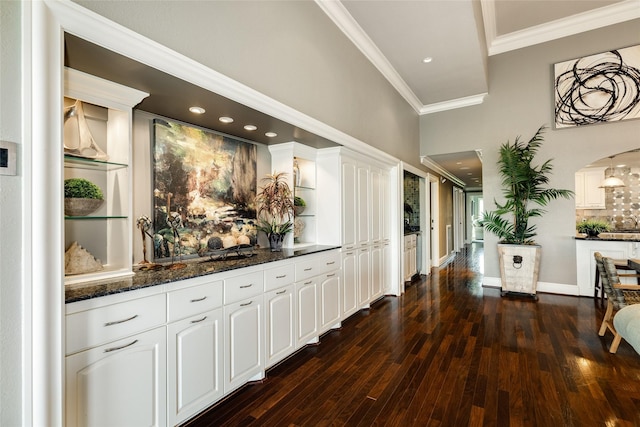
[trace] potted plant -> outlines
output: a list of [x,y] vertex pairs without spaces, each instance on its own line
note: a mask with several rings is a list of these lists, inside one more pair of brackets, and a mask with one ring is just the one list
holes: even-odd
[[512,145],[509,141],[500,147],[498,165],[505,200],[502,204],[495,201],[497,210],[484,213],[480,223],[486,230],[494,234],[500,239],[498,247],[502,287],[502,293],[513,292],[530,294],[535,296],[541,249],[533,239],[536,235],[536,225],[529,225],[529,219],[542,216],[546,211],[542,208],[551,201],[560,198],[571,198],[574,193],[570,190],[547,188],[552,167],[550,159],[537,166],[533,163],[543,140],[542,135],[546,128],[542,125],[528,142],[522,142],[518,136]]
[[576,230],[580,233],[586,234],[589,237],[597,237],[600,233],[610,231],[611,227],[609,223],[603,220],[593,219],[589,219],[580,222],[576,224]]
[[295,195],[294,200],[294,209],[295,215],[299,215],[303,213],[306,207],[306,202],[300,197]]
[[103,204],[103,194],[101,190],[97,185],[86,179],[82,178],[71,178],[64,181],[64,202],[65,215],[70,216],[85,216],[97,210]]
[[260,181],[264,184],[256,196],[258,223],[257,229],[267,234],[272,251],[281,251],[285,235],[293,229],[293,224],[292,220],[294,209],[293,195],[289,186],[286,180],[286,173],[281,172],[279,173],[275,172],[266,176]]

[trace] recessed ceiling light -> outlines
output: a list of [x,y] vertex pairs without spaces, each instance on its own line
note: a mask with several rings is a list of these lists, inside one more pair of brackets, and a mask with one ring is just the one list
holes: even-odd
[[622,168],[626,166],[626,164],[619,164],[615,166],[618,168]]
[[245,130],[250,131],[255,131],[257,128],[257,126],[253,125],[245,125],[244,128]]
[[219,117],[219,121],[223,123],[231,123],[235,120],[234,119],[230,117],[222,116],[223,117]]
[[189,111],[195,114],[204,114],[206,110],[204,108],[197,106],[193,106],[189,108]]
[[471,168],[464,166],[459,168],[461,170],[467,170]]
[[278,136],[277,135],[277,133],[273,132],[266,132],[265,135],[266,136],[270,138]]
[[468,172],[467,175],[470,176],[473,174],[470,172]]
[[431,57],[426,57],[422,59],[423,64],[424,63],[428,63],[432,62],[433,58]]

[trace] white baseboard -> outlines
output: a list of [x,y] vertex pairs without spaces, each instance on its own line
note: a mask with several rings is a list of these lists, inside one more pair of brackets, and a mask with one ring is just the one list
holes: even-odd
[[[565,284],[546,282],[540,282],[540,280],[537,284],[537,292],[556,294],[578,296],[580,295],[579,291],[579,287],[575,285]],[[501,288],[501,279],[498,277],[489,277],[485,276],[483,279],[483,287],[497,288]]]

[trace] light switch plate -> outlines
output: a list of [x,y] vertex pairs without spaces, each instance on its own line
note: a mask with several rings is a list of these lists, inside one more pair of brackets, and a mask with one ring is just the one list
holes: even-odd
[[16,175],[17,171],[16,164],[17,166],[17,144],[12,142],[6,141],[0,141],[0,175]]

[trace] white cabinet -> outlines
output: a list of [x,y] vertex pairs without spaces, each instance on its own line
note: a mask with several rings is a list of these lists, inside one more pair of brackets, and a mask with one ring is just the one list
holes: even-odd
[[358,300],[357,265],[357,251],[352,249],[353,250],[346,250],[342,252],[342,318],[345,319],[359,310]]
[[358,308],[368,308],[369,306],[371,294],[371,266],[370,259],[371,252],[369,247],[365,247],[358,250],[357,255],[357,273],[358,301]]
[[[64,179],[85,179],[98,186],[103,194],[104,202],[98,209],[87,214],[65,209],[64,233],[66,251],[75,242],[85,251],[98,260],[93,268],[81,269],[65,264],[65,283],[69,284],[128,275],[132,275],[132,261],[131,238],[133,225],[131,219],[131,177],[128,166],[130,161],[132,130],[132,108],[149,94],[65,67],[64,106]],[[98,150],[105,152],[107,157],[94,157]],[[96,148],[83,148],[86,144]]]
[[371,242],[375,244],[380,243],[383,239],[384,210],[382,196],[383,198],[383,191],[382,187],[383,185],[382,170],[371,166],[370,173],[371,189],[370,198],[371,234]]
[[340,327],[341,321],[341,287],[339,271],[336,270],[321,276],[319,280],[319,294],[320,334],[330,329]]
[[168,320],[181,319],[169,323],[167,328],[168,368],[168,398],[167,405],[169,425],[177,425],[196,414],[223,396],[223,338],[222,281],[215,282],[168,293]]
[[319,329],[318,322],[318,282],[316,278],[310,278],[295,284],[297,302],[296,321],[297,332],[296,341],[296,348],[299,348],[309,343],[318,343],[318,333]]
[[264,377],[263,363],[264,355],[263,345],[264,333],[263,295],[264,289],[264,270],[256,270],[252,272],[224,279],[224,314],[225,330],[224,363],[224,390],[225,394],[239,387],[247,381]]
[[383,265],[383,244],[379,243],[372,246],[370,255],[371,263],[371,291],[370,300],[375,301],[383,295],[383,282],[384,278]]
[[[584,296],[593,297],[596,269],[594,253],[599,251],[603,256],[622,260],[632,258],[640,258],[640,242],[624,241],[612,241],[593,239],[586,239],[584,240],[576,240],[577,281],[580,296]],[[636,278],[621,278],[622,283],[636,284]]]
[[392,276],[392,271],[391,264],[387,261],[392,259],[391,244],[388,240],[383,243],[382,256],[382,292],[387,294],[391,292]]
[[403,275],[405,281],[411,281],[412,277],[417,273],[417,238],[416,234],[409,234],[404,237],[404,271]]
[[576,208],[583,209],[606,209],[605,196],[605,189],[600,187],[605,177],[605,168],[589,168],[579,170],[575,175],[575,196]]
[[71,355],[66,358],[66,427],[89,426],[120,426],[124,427],[151,426],[164,427],[166,423],[166,337],[165,326],[151,330]]
[[224,306],[225,336],[225,355],[224,359],[225,371],[224,390],[225,394],[239,387],[249,380],[264,378],[263,363],[263,323],[262,302],[263,296],[262,294]]
[[357,167],[357,191],[356,195],[357,205],[357,220],[356,224],[357,236],[357,244],[360,246],[369,245],[371,238],[371,216],[372,210],[370,193],[371,189],[370,184],[370,174],[369,165],[360,162]]
[[265,293],[265,323],[266,329],[265,340],[266,354],[265,367],[267,368],[282,360],[294,352],[296,347],[296,309],[295,288],[293,284],[278,289],[272,290]]
[[358,221],[357,212],[358,201],[356,196],[358,192],[357,185],[357,165],[356,161],[348,157],[342,157],[342,162],[342,245],[344,249],[350,250],[356,248],[357,236],[357,225]]

